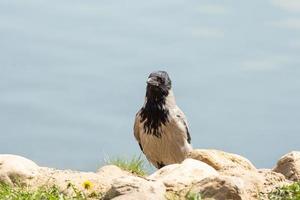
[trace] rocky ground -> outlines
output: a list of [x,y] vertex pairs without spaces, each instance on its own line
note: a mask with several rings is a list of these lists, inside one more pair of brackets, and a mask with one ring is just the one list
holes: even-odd
[[[87,192],[91,194],[101,194],[101,198],[118,200],[139,199],[159,200],[162,199],[186,199],[187,194],[195,194],[200,193],[204,199],[229,200],[242,200],[267,199],[266,194],[278,187],[289,184],[295,181],[300,181],[300,152],[291,152],[285,155],[278,161],[276,166],[272,169],[258,169],[248,160],[241,156],[216,150],[197,149],[193,151],[183,163],[170,165],[163,168],[146,177],[142,177],[136,176],[117,167],[112,165],[108,165],[101,168],[96,172],[83,172],[67,170],[60,170],[42,167],[27,159],[16,155],[0,155],[0,182],[15,186],[25,186],[30,189],[35,189],[41,187],[56,185],[64,194],[72,193],[71,183],[76,188],[84,190],[84,182],[90,182],[93,186]],[[95,197],[99,198],[99,195],[94,195]]]

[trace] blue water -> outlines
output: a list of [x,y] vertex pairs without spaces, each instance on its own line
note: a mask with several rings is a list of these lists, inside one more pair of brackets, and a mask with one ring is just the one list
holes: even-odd
[[85,170],[95,170],[102,164],[105,157],[140,155],[140,150],[134,139],[132,130],[135,113],[142,106],[144,99],[146,79],[149,73],[155,70],[167,70],[173,82],[174,91],[178,104],[188,117],[194,148],[214,148],[239,154],[247,157],[258,167],[273,167],[280,156],[292,150],[300,150],[300,63],[299,59],[300,47],[300,30],[279,22],[292,17],[300,17],[298,12],[290,12],[268,2],[258,0],[247,2],[227,1],[221,4],[216,1],[185,1],[181,0],[151,1],[92,1],[46,1],[30,0],[26,1],[2,0],[0,4],[0,153],[18,154],[27,157],[44,166]]

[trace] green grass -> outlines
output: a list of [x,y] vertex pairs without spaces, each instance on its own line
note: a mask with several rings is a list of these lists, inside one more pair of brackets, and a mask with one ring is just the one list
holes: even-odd
[[40,188],[35,191],[29,191],[24,188],[13,188],[9,186],[4,184],[0,184],[0,199],[3,200],[65,200],[67,199],[64,195],[60,193],[57,187],[52,187],[47,189],[45,188]]
[[114,158],[112,159],[110,158],[105,161],[107,165],[108,164],[115,165],[119,167],[124,170],[139,176],[143,176],[147,175],[145,164],[145,161],[140,157],[142,156],[134,156],[132,159],[128,160],[121,158]]
[[189,200],[202,200],[201,194],[198,192],[193,192],[191,189],[193,188],[184,188],[178,191],[170,191],[170,190],[166,192],[165,196],[166,200],[184,200],[182,199]]
[[49,187],[50,188],[43,187],[39,188],[34,191],[31,191],[26,188],[22,187],[12,187],[5,184],[0,183],[0,199],[3,200],[82,200],[95,199],[99,199],[101,198],[100,194],[98,195],[94,193],[89,194],[91,195],[87,195],[82,191],[81,191],[76,188],[71,184],[70,183],[68,187],[69,187],[73,190],[73,194],[72,196],[68,196],[64,194],[55,186]]
[[290,185],[279,188],[278,188],[269,194],[268,195],[269,199],[272,200],[300,200],[300,182],[297,182]]
[[189,191],[186,195],[186,200],[201,200],[202,199],[200,193],[196,193]]

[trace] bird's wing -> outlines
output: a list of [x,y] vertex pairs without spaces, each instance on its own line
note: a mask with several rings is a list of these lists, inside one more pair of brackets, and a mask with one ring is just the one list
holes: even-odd
[[140,140],[140,129],[139,131],[140,127],[139,124],[141,123],[140,120],[141,122],[140,117],[140,110],[136,115],[134,125],[134,134],[135,138],[137,141],[140,147],[141,151],[143,151],[143,150]]
[[175,112],[177,120],[178,118],[177,122],[180,123],[182,123],[185,128],[186,136],[186,138],[189,144],[191,143],[191,137],[189,131],[189,129],[186,117],[184,113],[183,113],[179,107],[176,107]]

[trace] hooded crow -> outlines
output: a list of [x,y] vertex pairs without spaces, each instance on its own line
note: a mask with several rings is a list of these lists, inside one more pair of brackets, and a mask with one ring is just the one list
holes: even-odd
[[192,150],[191,139],[186,118],[184,114],[176,104],[171,85],[171,81],[166,71],[157,71],[150,74],[147,81],[146,95],[144,105],[136,114],[134,126],[134,135],[141,149],[149,161],[158,169],[166,165],[182,162],[186,157],[188,153]]

